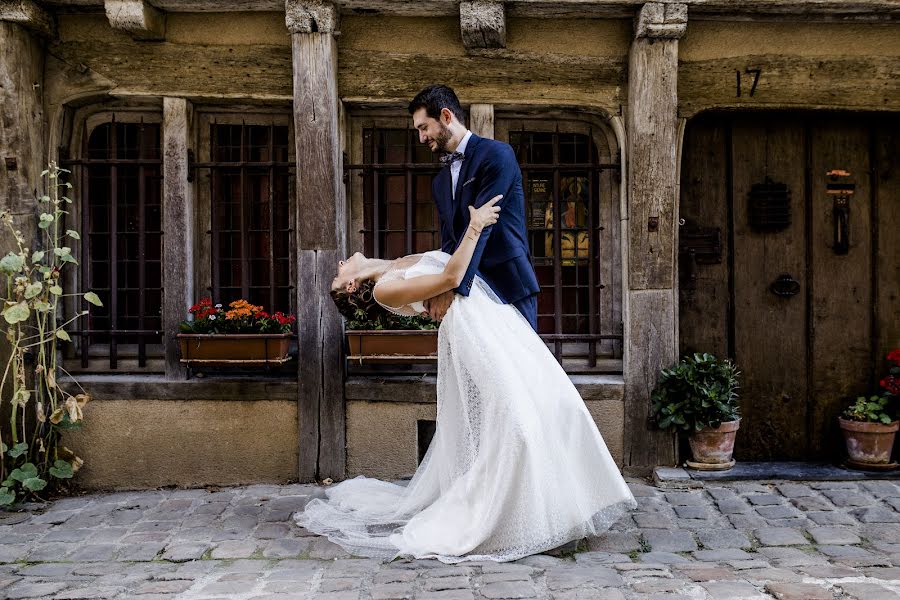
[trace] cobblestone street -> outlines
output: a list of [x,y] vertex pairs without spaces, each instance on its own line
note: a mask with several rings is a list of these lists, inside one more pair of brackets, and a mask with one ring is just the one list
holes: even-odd
[[72,599],[139,598],[143,600],[177,598],[372,600],[413,599],[449,600],[547,598],[558,600],[689,599],[832,599],[883,600],[900,597],[900,486],[891,481],[851,482],[706,483],[703,487],[679,490],[662,489],[631,480],[640,508],[604,536],[590,540],[576,552],[535,556],[507,564],[480,563],[448,566],[435,561],[398,561],[388,564],[348,556],[338,547],[293,525],[289,515],[304,504],[312,485],[255,486],[209,490],[172,490],[100,494],[62,499],[44,506],[29,506],[25,512],[0,513],[0,597]]

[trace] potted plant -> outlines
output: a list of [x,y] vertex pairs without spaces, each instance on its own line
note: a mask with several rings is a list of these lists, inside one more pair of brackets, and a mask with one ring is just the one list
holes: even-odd
[[437,359],[437,323],[425,316],[399,316],[388,311],[374,301],[372,293],[374,282],[364,282],[358,291],[352,294],[339,291],[332,292],[332,298],[346,322],[347,359],[361,364],[368,363],[395,364],[433,362]]
[[181,362],[189,366],[251,366],[280,364],[290,360],[289,349],[295,317],[279,312],[272,314],[265,312],[261,306],[253,305],[242,299],[230,303],[227,311],[219,304],[214,304],[210,298],[203,298],[189,309],[192,318],[182,322],[178,336],[181,353]]
[[688,467],[704,470],[727,470],[735,464],[732,458],[735,437],[740,423],[738,398],[739,372],[730,360],[721,360],[709,353],[697,353],[685,357],[672,368],[662,370],[658,384],[651,396],[651,414],[655,417],[660,428],[687,431],[693,459],[686,462]]
[[[61,345],[72,341],[66,327],[89,311],[82,309],[63,321],[58,310],[62,299],[76,296],[88,304],[103,306],[96,293],[64,293],[65,269],[79,265],[67,242],[81,240],[78,232],[64,227],[62,223],[72,201],[67,195],[72,184],[61,180],[68,171],[52,163],[42,174],[49,192],[39,199],[40,211],[37,237],[29,242],[15,223],[15,212],[9,211],[0,212],[0,226],[11,234],[8,246],[16,248],[0,259],[0,273],[6,275],[6,294],[2,296],[3,337],[8,344],[2,352],[10,354],[0,382],[0,411],[9,421],[0,425],[0,507],[8,506],[23,498],[34,497],[60,487],[78,471],[84,462],[61,443],[65,431],[81,428],[84,417],[83,408],[91,398],[63,368]],[[26,207],[14,207],[18,211],[26,211]]]
[[886,358],[891,364],[888,375],[880,381],[880,392],[869,397],[861,396],[838,417],[839,424],[844,436],[849,457],[847,465],[851,467],[866,470],[889,470],[897,467],[897,463],[890,460],[896,434],[900,426],[897,416],[894,401],[900,393],[900,348],[891,351]]

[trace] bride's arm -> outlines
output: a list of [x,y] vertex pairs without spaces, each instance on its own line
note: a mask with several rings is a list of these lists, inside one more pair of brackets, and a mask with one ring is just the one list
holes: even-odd
[[478,239],[483,228],[496,222],[500,209],[496,204],[503,196],[497,195],[479,209],[469,206],[470,216],[470,224],[461,242],[440,274],[426,275],[390,281],[376,286],[378,301],[384,305],[397,307],[424,300],[454,289],[458,287],[465,275],[477,246]]

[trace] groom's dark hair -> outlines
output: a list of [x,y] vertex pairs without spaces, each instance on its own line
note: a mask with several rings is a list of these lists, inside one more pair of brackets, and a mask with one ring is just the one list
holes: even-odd
[[409,104],[408,109],[409,114],[414,114],[419,108],[425,108],[427,116],[436,119],[440,117],[441,109],[448,108],[461,123],[465,123],[465,115],[458,98],[453,89],[448,86],[441,84],[433,84],[425,88],[418,93]]

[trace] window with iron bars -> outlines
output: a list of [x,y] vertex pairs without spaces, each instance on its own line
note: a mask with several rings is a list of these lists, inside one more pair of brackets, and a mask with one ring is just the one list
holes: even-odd
[[292,183],[289,127],[285,125],[212,122],[209,126],[209,161],[193,165],[209,171],[209,202],[210,292],[214,301],[224,305],[241,298],[255,304],[264,306],[267,311],[291,312],[294,305],[292,278],[293,236],[291,191]]
[[[112,115],[109,120],[84,131],[81,159],[62,162],[73,170],[72,177],[81,201],[79,205],[81,233],[80,280],[83,289],[95,291],[103,303],[102,307],[90,306],[90,314],[78,320],[77,361],[69,368],[156,371],[163,369],[162,295],[162,159],[160,150],[161,134],[159,123],[119,122]],[[72,306],[72,311],[88,309],[84,306]]]
[[[531,255],[541,288],[538,303],[538,331],[559,360],[570,370],[621,369],[621,322],[609,323],[614,297],[600,271],[600,263],[613,257],[602,255],[600,242],[606,228],[617,223],[600,209],[601,190],[610,191],[609,174],[618,171],[618,164],[602,163],[590,129],[585,127],[585,132],[510,130],[504,135],[515,150],[522,170]],[[348,172],[361,176],[362,181],[350,188],[362,190],[361,235],[365,255],[390,259],[441,247],[438,215],[431,196],[431,182],[441,166],[428,147],[419,143],[416,130],[376,126],[361,129],[362,164],[348,164]],[[614,202],[611,194],[605,201]]]

